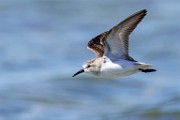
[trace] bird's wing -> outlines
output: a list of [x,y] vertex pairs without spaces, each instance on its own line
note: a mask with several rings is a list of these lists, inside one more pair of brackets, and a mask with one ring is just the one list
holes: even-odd
[[95,53],[97,57],[102,57],[104,53],[104,46],[103,42],[105,38],[107,32],[105,32],[95,37],[91,40],[88,42],[87,48],[94,52]]
[[111,59],[116,59],[120,58],[127,59],[131,59],[133,58],[129,57],[128,51],[129,43],[129,36],[131,33],[136,27],[144,17],[145,16],[147,11],[145,9],[140,11],[139,11],[124,20],[115,26],[106,33],[106,38],[104,42],[105,45],[104,50],[104,54],[110,58]]

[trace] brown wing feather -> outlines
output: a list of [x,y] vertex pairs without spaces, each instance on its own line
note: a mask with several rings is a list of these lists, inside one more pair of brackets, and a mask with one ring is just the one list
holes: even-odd
[[105,38],[107,32],[105,32],[97,36],[88,42],[87,48],[94,52],[95,52],[97,57],[102,57],[104,53],[104,48],[103,41]]

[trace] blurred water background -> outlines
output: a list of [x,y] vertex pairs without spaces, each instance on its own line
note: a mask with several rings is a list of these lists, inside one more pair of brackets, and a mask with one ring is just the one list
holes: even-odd
[[[97,0],[92,0],[88,1],[82,0],[1,0],[0,3],[0,120],[180,120],[180,63],[180,22],[179,24],[180,16],[180,0],[175,0],[171,1],[157,0],[146,1],[142,0],[131,1],[127,0],[113,0],[109,1]],[[104,79],[91,76],[86,74],[82,74],[74,78],[70,77],[81,68],[83,62],[94,57],[94,54],[86,49],[87,42],[93,37],[109,29],[120,21],[132,14],[144,8],[148,9],[148,14],[135,30],[131,36],[130,47],[130,54],[136,59],[143,62],[152,64],[159,72],[146,74],[142,73],[122,78],[110,79]]]

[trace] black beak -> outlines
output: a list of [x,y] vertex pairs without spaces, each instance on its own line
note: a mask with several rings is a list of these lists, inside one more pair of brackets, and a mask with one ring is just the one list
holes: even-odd
[[79,74],[84,72],[84,69],[82,69],[80,70],[71,77],[74,77]]

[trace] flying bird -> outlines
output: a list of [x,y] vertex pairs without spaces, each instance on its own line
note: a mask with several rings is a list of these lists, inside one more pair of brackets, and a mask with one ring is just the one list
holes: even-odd
[[83,64],[83,68],[73,75],[73,77],[79,74],[84,72],[93,75],[101,77],[109,78],[126,76],[140,72],[148,73],[149,72],[153,72],[157,70],[149,68],[152,66],[152,65],[136,61],[136,60],[131,57],[130,56],[128,51],[129,43],[129,36],[136,27],[141,21],[147,13],[146,8],[135,13],[118,24],[113,27],[109,30],[100,34],[89,41],[87,47],[89,49],[96,54],[96,58],[92,59],[88,61]]

